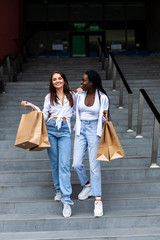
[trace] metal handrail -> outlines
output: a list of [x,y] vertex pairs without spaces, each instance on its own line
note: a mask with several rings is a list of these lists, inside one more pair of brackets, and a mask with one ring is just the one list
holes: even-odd
[[[122,109],[123,107],[123,87],[124,85],[126,89],[128,94],[128,128],[127,132],[133,132],[132,128],[132,124],[133,106],[133,94],[130,87],[125,78],[115,58],[113,54],[109,52],[109,56],[107,59],[107,53],[106,55],[105,49],[100,39],[98,37],[99,51],[99,60],[102,61],[102,69],[103,71],[105,65],[106,74],[106,78],[112,79],[113,81],[113,86],[112,90],[115,91],[116,91],[116,79],[117,71],[120,77],[120,85],[119,104],[119,109]],[[102,55],[103,55],[105,59],[104,61]],[[107,66],[107,61],[108,63],[108,69]]]
[[[117,59],[115,59],[113,54],[111,53],[109,53],[109,57],[111,57],[114,64],[118,73],[119,73],[120,77],[121,78],[128,93],[128,94],[132,94],[132,92],[129,86],[129,85],[126,80],[116,60]],[[115,89],[114,87],[113,89]]]
[[8,80],[11,81],[16,81],[16,79],[17,73],[22,71],[22,66],[24,59],[25,56],[24,52],[24,48],[26,44],[25,42],[20,48],[17,54],[13,56],[14,55],[9,55],[5,56],[1,62],[0,63],[0,87],[2,88],[1,91],[3,93],[5,93],[5,84],[4,73],[4,69],[6,69],[6,72],[8,76]]
[[143,106],[144,100],[145,98],[145,102],[146,101],[154,116],[154,128],[153,133],[152,148],[151,163],[150,168],[159,168],[159,166],[157,163],[158,147],[159,137],[160,119],[160,114],[152,102],[148,95],[144,89],[140,89],[139,98],[138,110],[137,127],[137,131],[136,138],[143,138],[142,134],[141,136],[142,130],[142,124],[143,110]]

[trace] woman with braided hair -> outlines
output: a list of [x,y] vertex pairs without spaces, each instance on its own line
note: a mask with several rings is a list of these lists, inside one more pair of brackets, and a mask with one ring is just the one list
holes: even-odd
[[[72,165],[78,176],[80,183],[83,187],[82,191],[79,193],[78,198],[80,200],[84,200],[91,196],[95,196],[94,213],[94,217],[99,217],[103,215],[103,206],[101,198],[102,193],[101,186],[101,170],[100,161],[96,161],[96,157],[99,143],[102,132],[103,122],[106,121],[106,114],[108,113],[109,103],[109,99],[105,90],[103,89],[100,75],[94,70],[90,70],[85,72],[82,77],[81,86],[81,91],[77,94],[76,101],[76,121],[74,130],[75,130],[74,150],[73,157],[73,165]],[[83,160],[88,147],[90,170],[90,181],[88,178],[84,167]]]

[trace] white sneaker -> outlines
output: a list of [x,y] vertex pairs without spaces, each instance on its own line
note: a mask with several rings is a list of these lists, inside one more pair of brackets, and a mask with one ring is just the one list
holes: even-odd
[[79,193],[78,198],[80,200],[84,200],[91,196],[92,196],[91,191],[91,187],[88,186],[84,186],[81,192]]
[[60,191],[56,192],[56,194],[54,198],[55,201],[61,201],[62,195]]
[[71,210],[71,206],[70,205],[65,203],[64,205],[63,203],[63,216],[66,217],[66,218],[71,216],[72,211]]
[[103,204],[101,200],[99,201],[95,201],[94,208],[94,216],[97,217],[103,216]]

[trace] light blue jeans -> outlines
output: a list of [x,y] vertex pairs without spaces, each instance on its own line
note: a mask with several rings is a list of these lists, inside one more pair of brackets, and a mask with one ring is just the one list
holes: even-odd
[[72,165],[78,176],[81,185],[83,186],[87,183],[88,179],[84,166],[83,161],[87,148],[88,148],[89,159],[90,169],[90,173],[91,191],[93,196],[101,196],[101,165],[100,161],[96,160],[96,157],[99,144],[100,138],[96,133],[97,133],[97,126],[98,120],[95,120],[91,121],[81,121],[81,126],[80,135],[75,135],[74,145],[73,160],[73,165]]
[[49,140],[51,147],[47,149],[52,169],[53,184],[57,192],[61,190],[62,196],[62,203],[66,203],[72,205],[73,205],[73,201],[70,198],[71,192],[72,194],[72,189],[70,179],[71,178],[70,173],[70,165],[71,145],[71,135],[66,121],[62,122],[61,128],[58,130],[56,125],[56,121],[52,119],[48,121],[46,125],[48,134]]

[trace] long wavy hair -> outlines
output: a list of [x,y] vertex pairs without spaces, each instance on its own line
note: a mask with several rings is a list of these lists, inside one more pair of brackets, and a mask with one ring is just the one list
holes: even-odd
[[49,89],[50,97],[50,101],[51,105],[54,105],[55,103],[58,104],[58,97],[56,93],[56,89],[53,85],[52,78],[54,74],[61,74],[59,75],[63,78],[64,82],[63,91],[67,98],[71,107],[72,107],[74,103],[73,100],[72,93],[71,95],[72,91],[69,88],[69,84],[67,79],[64,73],[60,71],[55,71],[51,76],[50,80]]

